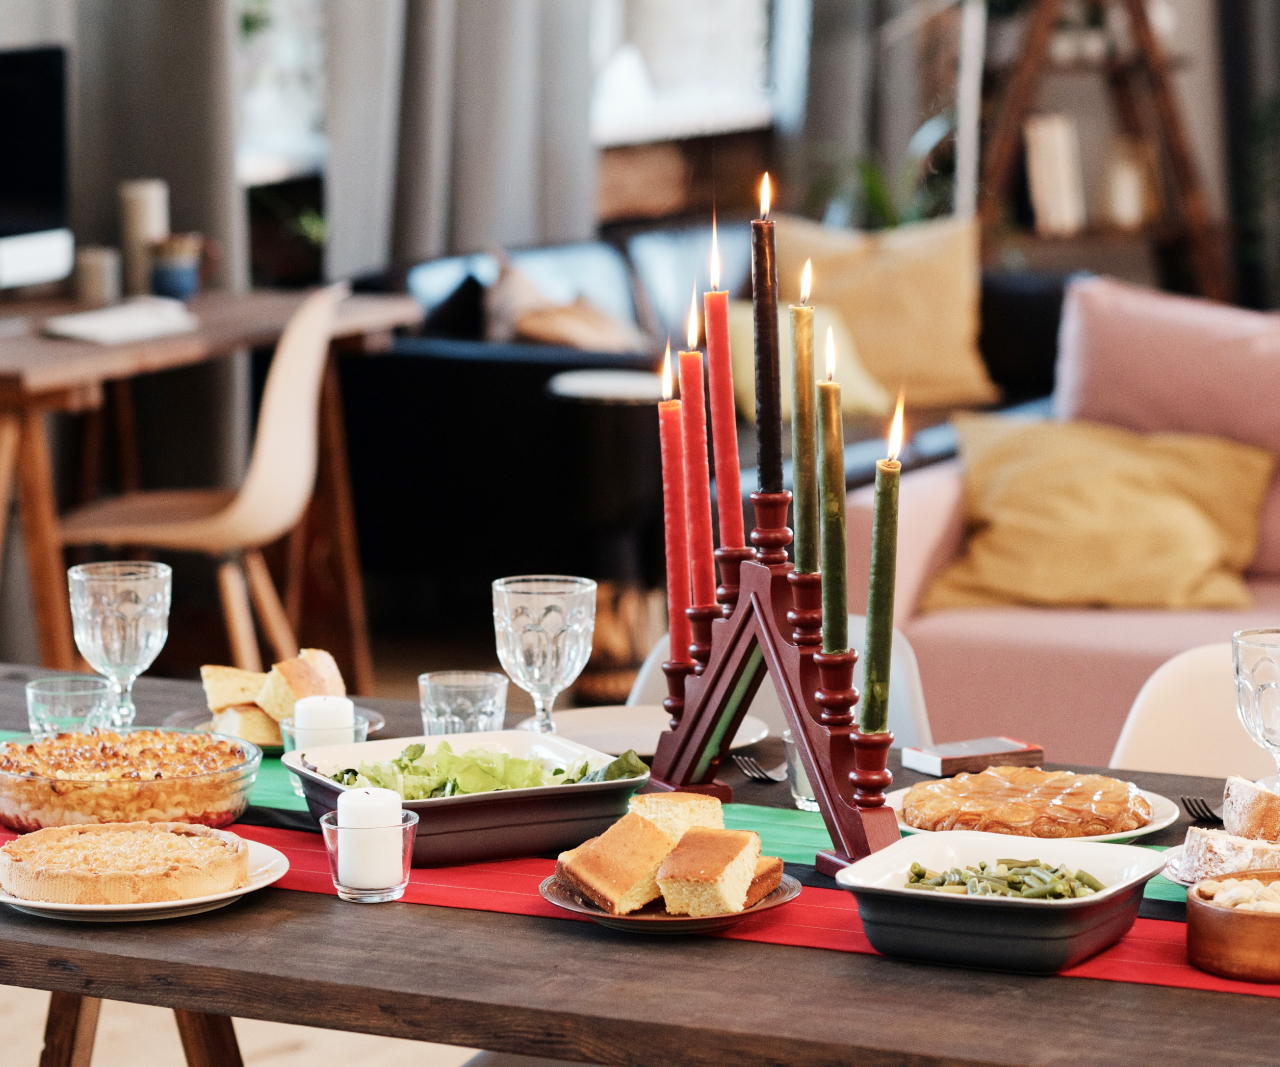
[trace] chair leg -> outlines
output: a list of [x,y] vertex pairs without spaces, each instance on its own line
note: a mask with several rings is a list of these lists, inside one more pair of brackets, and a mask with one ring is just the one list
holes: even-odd
[[262,671],[262,662],[256,636],[244,571],[239,558],[228,558],[218,568],[218,580],[221,602],[235,666],[245,670]]
[[18,459],[21,425],[19,417],[13,414],[0,414],[0,565],[3,561],[3,551],[7,530],[7,522],[9,515],[9,506]]
[[48,1011],[43,1049],[38,1067],[90,1067],[101,1004],[101,999],[62,992],[52,992]]
[[176,1019],[188,1067],[243,1067],[243,1063],[231,1017],[181,1009],[173,1009]]
[[255,549],[244,552],[244,565],[254,608],[275,654],[277,661],[294,658],[298,655],[298,646],[294,631],[273,582],[268,567],[260,550]]

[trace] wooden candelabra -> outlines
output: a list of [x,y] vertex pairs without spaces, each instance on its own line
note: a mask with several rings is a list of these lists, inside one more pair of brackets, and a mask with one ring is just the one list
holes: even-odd
[[899,839],[896,815],[885,803],[884,791],[892,779],[886,765],[892,733],[861,734],[852,711],[860,696],[851,683],[857,652],[821,653],[821,575],[795,573],[785,551],[793,536],[785,524],[791,493],[752,493],[757,525],[750,536],[755,549],[722,549],[715,553],[721,568],[720,611],[691,607],[694,664],[664,663],[670,696],[663,703],[672,716],[671,729],[660,736],[647,789],[706,793],[731,802],[733,789],[715,778],[722,759],[766,673],[773,682],[834,847],[816,854],[817,869],[829,874]]

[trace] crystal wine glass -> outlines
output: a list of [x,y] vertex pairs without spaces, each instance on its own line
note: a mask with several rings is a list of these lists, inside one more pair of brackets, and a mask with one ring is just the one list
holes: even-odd
[[152,664],[167,639],[171,594],[171,567],[157,562],[104,562],[73,566],[67,571],[76,645],[93,669],[106,677],[115,687],[115,703],[110,724],[122,728],[132,725],[136,714],[131,694],[134,680]]
[[1236,632],[1233,636],[1232,642],[1237,711],[1240,719],[1253,741],[1268,751],[1277,762],[1277,778],[1263,780],[1267,783],[1280,782],[1280,629],[1259,629]]
[[555,697],[577,678],[591,655],[596,603],[596,582],[584,578],[549,575],[533,575],[500,579],[493,583],[494,618],[498,655],[503,668],[515,683],[530,694],[535,706],[535,716],[522,725],[535,733],[554,734],[556,730],[551,713]]

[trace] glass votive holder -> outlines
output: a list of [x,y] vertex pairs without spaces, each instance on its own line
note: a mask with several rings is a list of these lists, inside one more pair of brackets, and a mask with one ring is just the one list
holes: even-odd
[[397,900],[403,896],[410,874],[415,836],[419,817],[415,811],[402,810],[400,825],[365,827],[339,827],[337,811],[326,813],[320,820],[334,886],[340,899],[362,903],[377,903]]
[[[279,722],[284,751],[343,744],[362,743],[367,740],[369,725],[368,717],[357,709],[354,714],[354,722],[352,726],[332,728],[296,727],[292,716]],[[301,797],[305,795],[298,775],[288,772],[295,794]]]
[[115,704],[115,690],[107,678],[83,676],[79,677],[64,676],[34,680],[26,684],[26,691],[29,731],[37,738],[53,737],[60,733],[84,732],[111,725]]
[[420,701],[424,735],[434,735],[503,730],[509,677],[496,672],[460,670],[423,673],[419,678]]
[[782,732],[789,784],[795,807],[801,810],[815,812],[821,809],[816,801],[804,767],[798,755],[797,747],[790,728]]

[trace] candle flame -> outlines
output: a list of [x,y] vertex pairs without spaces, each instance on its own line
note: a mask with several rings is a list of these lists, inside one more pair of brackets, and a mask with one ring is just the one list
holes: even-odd
[[693,288],[687,331],[687,351],[696,350],[699,333],[697,310],[697,289],[695,280]]
[[900,390],[888,439],[889,460],[896,460],[901,450],[903,439],[904,392]]
[[664,356],[661,375],[662,377],[662,393],[664,401],[668,401],[672,399],[673,395],[673,385],[671,365],[671,351],[670,340],[668,337]]
[[826,362],[827,380],[831,382],[834,378],[834,374],[836,358],[836,353],[833,330],[833,327],[829,326],[827,331],[826,342]]
[[713,215],[710,262],[710,279],[712,291],[718,291],[721,269],[720,257],[718,247],[716,216],[713,208]]
[[769,175],[765,172],[762,183],[761,190],[761,219],[768,219],[771,203],[771,191]]
[[800,287],[800,300],[802,304],[807,303],[811,291],[812,275],[812,266],[811,259],[807,259],[802,272]]

